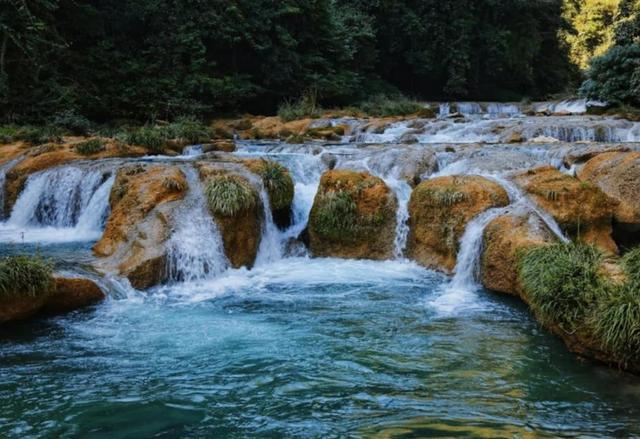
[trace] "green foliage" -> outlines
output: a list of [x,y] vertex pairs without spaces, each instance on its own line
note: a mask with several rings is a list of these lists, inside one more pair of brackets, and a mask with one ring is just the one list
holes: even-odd
[[424,105],[400,95],[389,97],[385,95],[377,95],[363,102],[358,105],[361,111],[367,115],[378,117],[399,116],[403,116],[417,113],[424,109]]
[[609,292],[599,297],[589,322],[598,340],[607,351],[612,353],[616,360],[624,367],[630,361],[640,361],[640,291],[636,282],[615,287]]
[[37,297],[49,293],[53,286],[53,268],[51,263],[37,256],[33,257],[27,256],[11,256],[0,260],[0,298],[21,297]]
[[164,152],[167,146],[168,137],[168,133],[165,129],[148,126],[143,127],[132,130],[126,134],[126,142],[133,145],[142,146],[148,148],[151,152],[160,154]]
[[14,125],[5,125],[0,127],[0,144],[6,144],[11,143],[17,140],[20,131],[18,127]]
[[329,239],[338,240],[343,240],[351,238],[359,233],[357,206],[351,195],[345,191],[339,191],[335,192],[329,192],[322,194],[312,215],[314,227],[320,234]]
[[256,206],[258,202],[257,195],[255,190],[246,179],[235,175],[217,175],[208,179],[205,184],[205,194],[210,211],[215,215],[227,217],[231,217]]
[[181,117],[167,127],[168,137],[175,139],[184,140],[191,144],[198,144],[210,141],[214,136],[213,130],[193,117]]
[[52,125],[70,132],[75,135],[81,135],[83,136],[88,134],[92,126],[90,121],[85,117],[79,114],[74,110],[66,110],[56,115],[52,121]]
[[626,253],[622,260],[622,264],[625,270],[625,273],[628,277],[631,283],[640,286],[640,247],[637,247]]
[[36,146],[48,143],[60,143],[62,140],[63,132],[60,128],[49,126],[26,126],[19,129],[15,137],[15,140],[21,140]]
[[258,170],[263,183],[269,195],[271,206],[273,210],[279,210],[289,208],[293,202],[294,192],[294,186],[293,181],[287,169],[278,163],[266,160],[263,160]]
[[468,195],[465,193],[449,187],[443,188],[430,188],[424,191],[421,195],[425,196],[428,201],[429,205],[437,207],[450,207],[454,205],[468,200]]
[[583,322],[596,298],[603,290],[604,286],[603,281],[599,273],[599,267],[603,257],[598,250],[593,247],[580,243],[558,244],[530,249],[519,258],[519,269],[520,277],[534,309],[543,323],[559,324],[564,330],[570,332]]
[[278,116],[285,122],[306,118],[316,118],[321,116],[322,110],[319,105],[317,91],[313,90],[306,90],[297,101],[286,101],[281,104],[278,109]]
[[588,80],[581,86],[580,93],[584,96],[609,102],[613,104],[624,105],[640,106],[640,43],[626,46],[615,46],[604,55],[598,58],[594,59],[588,72]]
[[106,148],[105,144],[103,140],[98,138],[94,138],[86,141],[84,141],[75,145],[75,149],[79,154],[86,155],[91,155],[100,152],[104,151]]

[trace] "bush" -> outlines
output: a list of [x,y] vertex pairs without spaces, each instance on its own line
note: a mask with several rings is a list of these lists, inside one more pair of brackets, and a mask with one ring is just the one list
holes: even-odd
[[256,192],[247,180],[241,177],[233,175],[218,175],[208,179],[205,185],[205,194],[210,211],[215,215],[219,215],[228,217],[236,215],[241,212],[255,207],[258,201]]
[[586,97],[600,100],[619,105],[625,105],[640,106],[640,45],[634,44],[626,46],[613,46],[606,54],[594,59],[588,72],[588,79],[581,87],[580,94]]
[[60,128],[49,126],[38,127],[28,126],[19,129],[14,139],[24,141],[32,145],[36,146],[48,143],[59,143],[62,141],[62,137],[64,133]]
[[13,125],[7,125],[3,126],[0,126],[0,144],[7,144],[16,141],[19,133],[19,128]]
[[570,244],[558,244],[530,249],[519,258],[519,267],[520,277],[533,307],[543,324],[559,324],[565,331],[572,331],[584,320],[594,302],[596,297],[604,291],[605,285],[599,271],[602,260],[602,255],[596,248],[582,243],[572,243]]
[[159,154],[164,152],[167,146],[168,134],[167,130],[160,128],[145,126],[129,132],[126,136],[126,142],[130,144],[141,146],[148,148],[150,152]]
[[79,154],[86,155],[91,155],[100,152],[105,151],[106,147],[102,139],[97,138],[84,141],[75,145],[75,149]]
[[11,256],[0,260],[0,297],[37,297],[49,293],[53,286],[53,268],[51,263],[39,257],[19,256]]
[[184,117],[178,119],[167,127],[168,137],[176,139],[182,139],[191,144],[197,144],[210,141],[214,136],[213,130],[209,127],[203,124],[194,118],[190,117]]
[[272,209],[277,210],[284,209],[290,207],[292,203],[294,195],[294,183],[287,169],[278,163],[265,160],[261,160],[260,166],[257,168],[257,172],[260,176],[265,187],[269,195]]
[[320,195],[321,197],[313,215],[313,220],[315,228],[320,234],[330,239],[339,240],[352,237],[359,233],[357,207],[355,202],[350,194],[344,191],[330,192]]
[[596,337],[603,347],[614,356],[617,362],[624,366],[630,361],[640,361],[640,293],[636,284],[627,283],[600,297],[590,319],[590,324]]
[[296,102],[286,101],[279,106],[278,113],[279,118],[286,122],[306,118],[316,118],[321,116],[322,110],[318,103],[318,99],[317,92],[308,89]]
[[57,114],[53,119],[51,123],[55,126],[66,130],[75,135],[87,135],[91,128],[92,124],[87,118],[79,114],[74,110],[68,110]]
[[359,104],[361,111],[368,115],[377,117],[398,116],[408,115],[421,112],[424,108],[424,105],[416,101],[407,98],[401,95],[395,96],[377,95]]

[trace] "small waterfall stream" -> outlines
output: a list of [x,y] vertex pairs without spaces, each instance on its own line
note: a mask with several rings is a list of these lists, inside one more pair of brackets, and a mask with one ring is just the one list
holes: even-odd
[[189,190],[175,219],[175,228],[167,244],[168,271],[170,280],[174,282],[192,282],[212,278],[221,273],[228,268],[229,264],[224,253],[222,239],[217,226],[206,209],[207,204],[205,199],[204,192],[196,171],[190,166],[184,166],[183,170],[187,178]]

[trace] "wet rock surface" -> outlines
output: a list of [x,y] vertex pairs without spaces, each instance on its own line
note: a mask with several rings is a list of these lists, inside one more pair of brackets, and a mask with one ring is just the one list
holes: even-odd
[[409,204],[409,224],[410,230],[407,245],[407,256],[424,266],[451,273],[455,265],[460,241],[466,226],[474,217],[490,208],[509,205],[508,193],[498,184],[486,178],[478,176],[462,175],[433,178],[418,185],[413,192]]

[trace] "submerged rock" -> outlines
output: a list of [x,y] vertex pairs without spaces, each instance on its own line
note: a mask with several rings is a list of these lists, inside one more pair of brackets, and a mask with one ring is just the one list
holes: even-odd
[[104,293],[93,281],[83,278],[69,278],[55,277],[49,291],[38,291],[36,295],[15,295],[0,298],[0,324],[12,322],[43,315],[56,315],[69,312],[98,303],[106,297]]
[[128,278],[134,288],[144,289],[167,280],[165,242],[170,237],[171,223],[170,218],[189,188],[183,172],[178,167],[132,165],[119,170],[110,195],[111,212],[102,237],[93,248],[95,255],[101,258],[97,267],[108,272],[116,272]]
[[479,214],[491,208],[509,205],[509,195],[500,185],[484,177],[464,175],[456,176],[438,177],[421,183],[413,192],[409,204],[409,221],[410,231],[407,244],[407,256],[424,266],[451,273],[455,265],[460,240],[469,221]]
[[586,243],[593,244],[605,252],[611,254],[617,253],[617,246],[612,237],[612,218],[616,203],[595,185],[577,179],[565,174],[550,166],[544,166],[516,175],[513,180],[543,209],[552,215],[564,232],[572,238]]
[[483,233],[483,251],[481,261],[481,280],[483,285],[490,290],[508,294],[518,295],[520,290],[518,278],[518,256],[521,251],[537,246],[546,245],[555,241],[555,236],[548,229],[542,220],[536,214],[517,214],[513,213],[500,216],[496,218],[488,224]]
[[594,184],[610,197],[618,202],[613,211],[615,234],[619,241],[624,244],[628,242],[637,243],[640,239],[640,152],[607,152],[591,158],[583,167],[578,170],[577,175],[580,180]]
[[323,257],[339,257],[353,259],[366,259],[383,260],[393,257],[395,236],[397,201],[395,196],[382,179],[372,176],[368,173],[344,170],[327,171],[322,177],[310,215],[308,232],[310,249],[314,256]]

